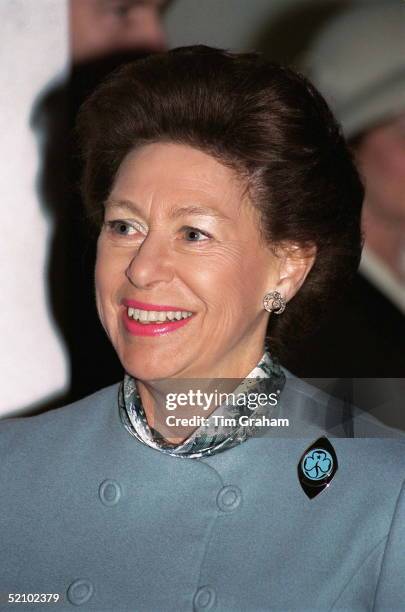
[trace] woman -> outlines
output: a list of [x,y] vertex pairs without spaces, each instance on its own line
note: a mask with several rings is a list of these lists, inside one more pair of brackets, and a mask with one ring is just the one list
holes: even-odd
[[[0,577],[1,593],[58,594],[60,610],[79,604],[86,610],[400,610],[404,602],[404,443],[360,415],[349,420],[341,403],[298,380],[276,362],[275,354],[324,309],[357,268],[361,245],[359,223],[363,190],[338,127],[322,98],[303,77],[251,54],[239,54],[198,46],[174,50],[124,67],[97,90],[83,107],[79,125],[86,165],[83,188],[86,205],[99,230],[95,283],[98,316],[125,369],[125,380],[71,405],[36,417],[4,421],[1,428],[2,468],[2,553],[7,562]],[[372,439],[345,439],[351,436],[376,436]],[[224,402],[218,393],[229,393]]]

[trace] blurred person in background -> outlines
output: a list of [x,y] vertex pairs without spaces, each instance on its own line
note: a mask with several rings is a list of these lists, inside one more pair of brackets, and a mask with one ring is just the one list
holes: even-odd
[[166,46],[166,38],[162,23],[162,14],[168,3],[167,0],[70,0],[70,23],[71,53],[73,62],[77,63],[97,58],[119,51],[126,51],[140,48],[147,48],[151,51],[162,51]]
[[336,294],[336,305],[323,327],[312,335],[288,363],[289,367],[305,376],[372,377],[405,377],[405,105],[405,2],[394,1],[350,6],[329,21],[318,33],[305,57],[305,70],[333,108],[351,147],[366,189],[363,213],[363,231],[365,242],[359,273],[345,301],[340,301]]

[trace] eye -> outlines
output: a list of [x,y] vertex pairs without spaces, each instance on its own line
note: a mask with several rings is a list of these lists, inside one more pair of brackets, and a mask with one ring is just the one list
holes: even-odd
[[120,18],[121,18],[125,19],[128,15],[131,9],[132,8],[131,3],[127,2],[123,1],[125,2],[113,2],[109,5],[108,9],[111,13],[112,14]]
[[182,230],[186,238],[187,243],[188,242],[202,242],[212,237],[207,233],[202,231],[197,228],[187,226],[182,228]]
[[134,221],[129,221],[117,219],[117,220],[106,221],[105,224],[107,231],[119,236],[124,236],[124,237],[132,235],[139,233],[144,233],[142,226]]

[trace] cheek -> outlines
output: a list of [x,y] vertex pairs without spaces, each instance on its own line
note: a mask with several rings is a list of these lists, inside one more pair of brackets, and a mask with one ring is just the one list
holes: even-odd
[[397,140],[382,134],[370,138],[365,148],[363,165],[366,181],[369,185],[378,184],[389,189],[401,183],[405,184],[405,155],[404,148]]
[[386,170],[389,179],[402,184],[403,187],[405,184],[405,148],[397,146],[392,148],[388,155],[381,161],[386,163]]
[[97,305],[101,304],[105,306],[113,297],[117,289],[117,285],[121,278],[121,261],[117,254],[113,252],[104,245],[102,240],[98,242],[95,270],[95,284]]
[[95,269],[95,289],[96,305],[98,314],[101,321],[105,328],[106,317],[105,316],[105,307],[109,292],[108,288],[108,284],[107,280],[109,275],[106,272],[104,264],[104,261],[97,256],[96,264]]
[[226,319],[245,317],[247,311],[257,312],[264,294],[264,272],[262,263],[258,256],[251,257],[228,248],[220,251],[213,258],[212,253],[208,256],[204,254],[199,258],[198,265],[189,268],[187,284],[206,306],[209,312]]
[[405,178],[405,156],[403,152],[391,147],[390,148],[382,149],[377,152],[375,156],[375,171],[379,171],[381,174],[381,178],[387,181],[404,182]]
[[106,289],[105,285],[108,278],[107,260],[104,256],[100,247],[98,247],[95,268],[95,284],[97,300],[99,302],[103,297],[105,293]]

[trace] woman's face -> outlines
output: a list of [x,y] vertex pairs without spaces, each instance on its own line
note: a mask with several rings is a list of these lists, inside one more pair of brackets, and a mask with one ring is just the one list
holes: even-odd
[[[243,194],[243,187],[235,172],[201,151],[182,145],[156,142],[129,153],[121,165],[105,208],[105,221],[99,237],[95,278],[97,306],[101,321],[126,371],[139,380],[155,380],[171,377],[246,376],[246,364],[254,364],[261,357],[268,316],[262,305],[264,293],[276,287],[279,276],[278,260],[260,239],[256,212]],[[130,307],[142,318],[174,317],[174,321],[144,323],[132,319]]]

